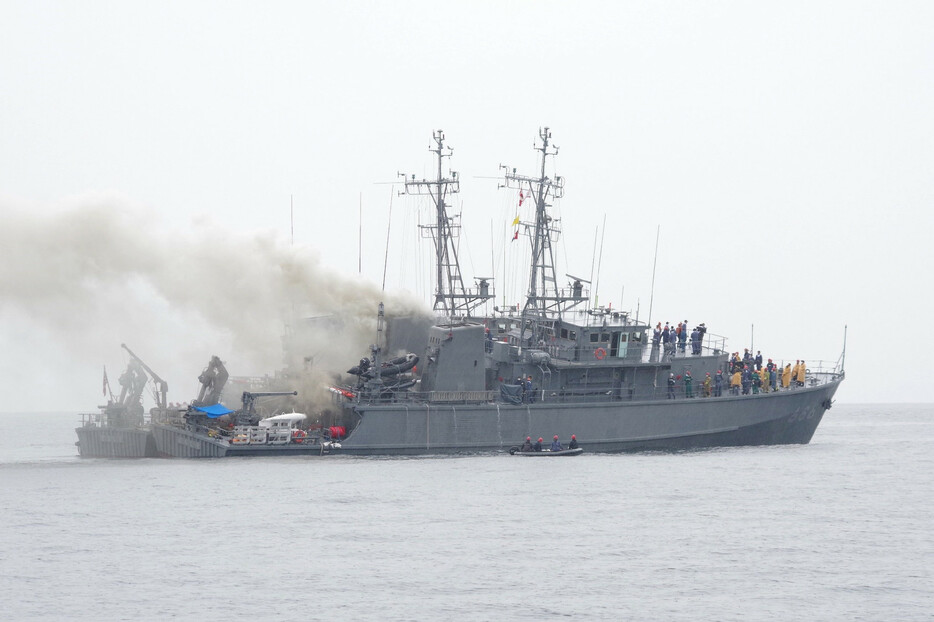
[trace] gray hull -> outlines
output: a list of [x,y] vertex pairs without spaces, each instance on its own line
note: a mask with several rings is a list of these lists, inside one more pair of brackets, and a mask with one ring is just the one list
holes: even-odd
[[713,447],[753,445],[804,444],[810,441],[839,384],[838,380],[814,387],[792,389],[767,394],[638,402],[603,402],[584,404],[416,404],[358,405],[353,408],[361,420],[349,437],[341,443],[341,453],[360,454],[397,454],[401,455],[498,451],[507,449],[528,436],[550,438],[556,434],[565,440],[575,433],[580,444],[592,452],[665,451]]
[[290,443],[282,445],[264,444],[260,445],[232,444],[225,439],[217,437],[212,437],[204,433],[178,426],[165,424],[155,424],[153,429],[157,454],[164,457],[195,458],[208,458],[242,456],[287,456],[292,455],[317,456],[326,453],[320,445],[311,441],[304,443]]
[[98,458],[134,458],[155,457],[157,454],[155,442],[152,431],[147,428],[125,428],[85,426],[76,428],[78,439],[77,446],[81,457]]
[[[404,403],[352,405],[360,422],[332,453],[363,455],[415,455],[505,451],[527,436],[569,439],[572,433],[589,452],[669,451],[718,447],[809,443],[840,383],[840,379],[814,387],[791,389],[767,394],[669,400],[574,403],[544,403],[513,405],[494,403],[470,404]],[[157,451],[160,456],[198,458],[241,456],[322,455],[320,444],[232,445],[225,440],[179,426],[156,424],[153,429]]]
[[170,457],[224,457],[227,453],[228,445],[225,441],[180,427],[167,424],[155,424],[153,428],[156,450],[159,456]]

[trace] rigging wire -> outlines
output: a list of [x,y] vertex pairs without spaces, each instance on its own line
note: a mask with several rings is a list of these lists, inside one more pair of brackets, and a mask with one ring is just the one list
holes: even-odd
[[598,303],[599,287],[600,274],[602,265],[603,248],[605,236],[606,214],[604,214],[600,246],[600,250],[597,271],[597,279],[594,288],[596,293],[595,296],[595,302]]
[[392,220],[392,212],[393,196],[395,192],[395,186],[391,186],[390,191],[390,198],[388,215],[387,226],[386,242],[384,258],[384,265],[381,291],[385,292],[386,276],[388,262],[391,226]]

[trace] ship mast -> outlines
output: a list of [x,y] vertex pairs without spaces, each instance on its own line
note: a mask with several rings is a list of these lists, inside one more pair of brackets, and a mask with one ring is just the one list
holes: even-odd
[[548,215],[547,208],[551,206],[550,200],[562,198],[564,193],[564,179],[560,175],[551,180],[546,174],[547,157],[557,155],[558,148],[550,144],[551,134],[549,127],[539,130],[541,146],[534,146],[535,150],[542,153],[539,177],[517,175],[516,169],[501,165],[506,171],[504,187],[527,191],[536,205],[534,223],[522,223],[526,232],[532,239],[531,271],[528,292],[522,315],[528,321],[523,323],[521,339],[524,339],[528,326],[548,319],[560,321],[563,311],[587,300],[583,293],[581,280],[575,278],[570,290],[558,289],[554,261],[553,243],[560,233],[560,222]]
[[477,278],[478,286],[475,290],[465,287],[460,270],[455,241],[460,232],[460,225],[456,222],[460,215],[448,216],[446,197],[459,192],[458,172],[450,171],[450,177],[443,176],[443,159],[453,154],[453,149],[444,145],[445,138],[442,129],[433,133],[433,143],[428,149],[437,156],[437,178],[416,180],[414,174],[409,176],[399,173],[404,178],[405,188],[404,193],[412,195],[429,195],[434,205],[437,219],[434,224],[418,226],[424,236],[433,239],[435,250],[435,298],[433,308],[452,318],[461,314],[470,317],[471,310],[494,295],[489,283],[490,278]]

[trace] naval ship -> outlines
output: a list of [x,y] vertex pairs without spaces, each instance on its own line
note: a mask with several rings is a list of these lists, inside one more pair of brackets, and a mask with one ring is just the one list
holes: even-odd
[[[564,178],[546,176],[546,163],[556,155],[549,128],[542,128],[535,148],[541,153],[539,174],[526,177],[507,167],[502,186],[516,190],[536,206],[533,220],[515,223],[531,240],[529,289],[523,308],[494,308],[493,314],[475,314],[476,308],[495,297],[491,278],[476,278],[474,287],[465,286],[457,255],[455,219],[448,215],[448,197],[460,190],[457,172],[443,173],[443,159],[453,154],[440,130],[434,133],[432,151],[437,157],[437,176],[430,180],[404,176],[405,193],[430,196],[437,219],[428,227],[434,243],[435,323],[429,326],[420,352],[393,352],[384,335],[394,318],[386,318],[382,304],[377,311],[378,337],[367,356],[347,371],[355,380],[330,387],[334,406],[346,425],[305,434],[300,418],[266,423],[251,421],[245,403],[236,425],[214,426],[199,414],[195,422],[154,425],[159,454],[182,457],[219,457],[231,455],[407,455],[504,452],[527,437],[575,437],[588,452],[666,451],[731,446],[809,443],[844,376],[845,347],[836,362],[805,365],[795,384],[734,395],[728,390],[730,363],[725,338],[704,332],[689,345],[662,344],[653,339],[651,326],[623,311],[583,307],[590,299],[586,280],[568,275],[567,287],[559,287],[553,249],[560,227],[547,208],[564,193]],[[723,372],[724,386],[708,395],[701,385],[704,379]],[[272,427],[287,427],[288,431],[271,432]]]
[[[844,377],[845,345],[836,363],[802,366],[800,381],[772,390],[734,394],[728,391],[730,363],[725,339],[700,330],[701,338],[672,347],[656,342],[651,327],[618,310],[579,308],[590,299],[583,279],[568,276],[568,287],[559,289],[553,250],[559,227],[548,211],[552,201],[563,196],[564,178],[546,176],[546,162],[556,154],[548,127],[539,131],[540,168],[536,176],[524,176],[507,167],[502,187],[517,189],[535,203],[535,218],[520,225],[531,238],[530,281],[523,310],[476,317],[470,311],[494,295],[488,279],[478,279],[477,288],[466,288],[460,275],[445,197],[458,190],[456,172],[442,177],[442,158],[448,156],[440,130],[434,134],[438,174],[434,180],[406,180],[406,191],[431,195],[438,215],[434,231],[437,270],[435,308],[442,320],[430,328],[417,385],[400,384],[397,374],[382,378],[382,345],[372,345],[369,362],[355,384],[333,388],[334,400],[347,414],[349,432],[337,451],[350,454],[425,454],[503,451],[529,437],[570,439],[572,433],[589,452],[664,451],[730,446],[809,443]],[[701,383],[723,371],[724,386],[707,396]]]

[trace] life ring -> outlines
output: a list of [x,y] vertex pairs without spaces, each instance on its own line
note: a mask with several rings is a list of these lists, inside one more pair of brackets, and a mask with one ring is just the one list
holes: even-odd
[[606,356],[606,351],[604,348],[600,347],[595,350],[595,357],[599,360],[603,360]]
[[298,443],[302,443],[306,437],[306,432],[300,429],[296,429],[292,431],[291,437],[293,442]]

